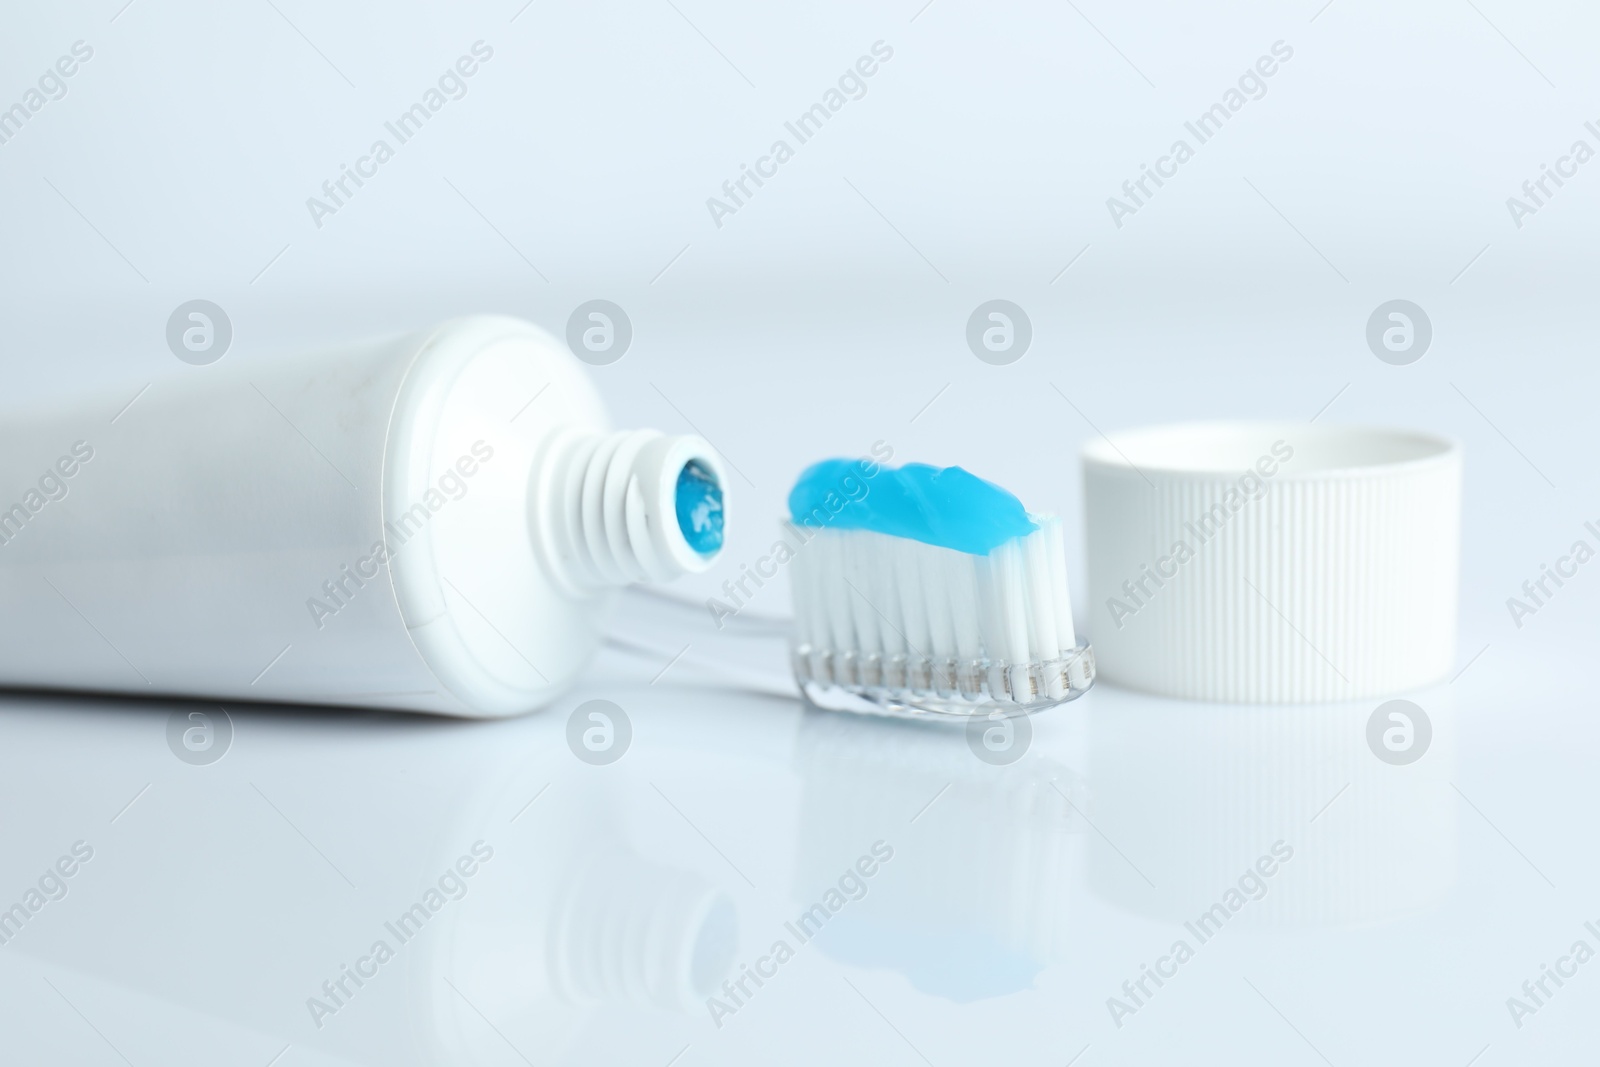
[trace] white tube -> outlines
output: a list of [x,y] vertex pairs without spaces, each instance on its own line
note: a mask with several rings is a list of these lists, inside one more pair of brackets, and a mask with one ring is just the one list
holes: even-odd
[[720,536],[693,548],[677,513],[676,490],[687,469],[714,484],[712,511],[727,483],[721,461],[701,438],[610,432],[601,400],[579,362],[549,335],[517,319],[484,316],[455,320],[428,332],[256,364],[236,360],[187,370],[144,391],[6,421],[0,428],[0,685],[393,708],[465,716],[503,716],[533,710],[559,695],[593,653],[615,587],[707,569],[720,551]]

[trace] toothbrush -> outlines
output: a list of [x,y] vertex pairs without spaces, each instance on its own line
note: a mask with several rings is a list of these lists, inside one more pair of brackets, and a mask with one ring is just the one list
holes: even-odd
[[788,500],[801,543],[792,560],[795,630],[792,660],[797,682],[811,704],[830,709],[908,716],[953,716],[1029,714],[1074,699],[1089,688],[1095,675],[1092,649],[1078,641],[1071,616],[1061,519],[1027,514],[1014,495],[957,467],[941,469],[917,463],[891,470],[869,460],[828,460],[806,469]]

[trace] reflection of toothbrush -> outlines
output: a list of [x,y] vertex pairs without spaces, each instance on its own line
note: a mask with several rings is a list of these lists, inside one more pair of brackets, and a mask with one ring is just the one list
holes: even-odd
[[1012,494],[961,469],[912,464],[894,471],[866,460],[828,460],[806,469],[788,499],[793,521],[813,536],[795,553],[793,575],[796,623],[794,665],[797,679],[811,702],[825,708],[905,715],[957,715],[1035,712],[1077,697],[1092,684],[1095,669],[1089,646],[1077,642],[1071,618],[1061,521],[1054,516],[1030,516]]

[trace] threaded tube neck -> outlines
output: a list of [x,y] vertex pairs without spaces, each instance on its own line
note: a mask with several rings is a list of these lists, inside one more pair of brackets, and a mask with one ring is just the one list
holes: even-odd
[[646,581],[664,582],[681,574],[706,570],[723,550],[723,466],[707,442],[694,435],[670,436],[650,429],[597,434],[559,429],[535,461],[529,495],[530,531],[536,550],[559,583],[574,593]]

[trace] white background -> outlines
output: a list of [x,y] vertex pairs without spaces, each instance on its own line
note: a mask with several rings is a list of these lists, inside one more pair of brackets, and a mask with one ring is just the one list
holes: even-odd
[[[1467,445],[1459,680],[1415,699],[1437,712],[1438,765],[1416,778],[1454,807],[1415,832],[1459,845],[1448,870],[1392,872],[1391,895],[1417,903],[1409,920],[1371,902],[1243,945],[1121,1031],[1112,1028],[1103,1001],[1178,925],[1138,915],[1137,888],[1094,883],[1091,868],[1122,850],[1189,873],[1161,820],[1102,805],[1065,880],[1077,921],[1031,991],[953,1009],[893,972],[814,962],[795,986],[850,976],[885,1019],[833,994],[764,992],[765,1011],[733,1042],[697,1014],[648,1019],[637,1062],[729,1062],[824,1055],[918,1062],[892,1026],[933,1062],[1016,1062],[1146,1062],[1181,1051],[1193,1061],[1468,1063],[1565,1062],[1591,1042],[1598,971],[1573,980],[1551,1008],[1515,1030],[1503,1002],[1600,912],[1592,838],[1590,685],[1599,576],[1585,572],[1519,630],[1504,603],[1600,517],[1593,457],[1593,284],[1600,162],[1590,163],[1519,229],[1505,202],[1600,120],[1596,16],[1584,5],[1477,0],[1183,5],[910,3],[738,5],[707,2],[312,5],[300,1],[110,3],[10,6],[0,27],[0,105],[9,106],[80,39],[95,55],[0,152],[0,396],[20,408],[85,387],[193,373],[165,348],[166,317],[185,299],[217,301],[235,327],[228,360],[264,361],[301,346],[421,327],[457,313],[513,312],[559,333],[573,307],[595,297],[618,302],[635,326],[627,356],[594,372],[620,423],[704,433],[742,473],[724,566],[684,587],[702,597],[767,548],[791,479],[808,461],[891,442],[897,459],[962,464],[1082,528],[1077,449],[1098,433],[1176,419],[1250,417],[1386,423],[1446,433]],[[810,781],[789,750],[807,728],[794,708],[649,685],[601,662],[591,684],[656,724],[610,801],[644,811],[653,758],[669,769],[694,728],[733,739],[695,784],[709,813],[748,797],[749,812],[703,834],[769,872],[753,891],[688,834],[673,846],[741,901],[742,948],[819,891],[790,874],[800,785],[759,788],[770,757]],[[110,712],[18,704],[8,709],[6,894],[134,792],[165,774],[213,805],[159,743],[165,712],[121,709],[140,745],[109,744]],[[1163,722],[1201,731],[1182,743],[1226,766],[1244,729],[1327,753],[1322,727],[1349,721],[1356,765],[1367,708],[1263,714],[1161,704],[1105,690],[1042,725],[1037,749],[1114,798],[1127,789],[1093,773],[1109,735],[1155,746],[1147,761],[1100,757],[1121,775],[1164,764]],[[479,39],[495,56],[337,215],[315,227],[305,203]],[[739,213],[715,225],[705,203],[881,39],[895,56]],[[1114,225],[1105,203],[1281,39],[1294,57],[1138,214]],[[5,1028],[29,1049],[71,1047],[77,1062],[118,1062],[58,1000],[12,1015],[64,970],[8,959]],[[1024,306],[1035,328],[1030,352],[1006,368],[980,363],[963,339],[971,309],[996,296]],[[1394,297],[1418,302],[1434,324],[1432,348],[1410,367],[1380,363],[1363,339],[1369,313]],[[1337,772],[1282,792],[1263,787],[1219,871],[1259,855],[1257,817],[1308,818],[1339,785]],[[266,716],[256,759],[303,793],[308,810],[339,810],[293,770],[307,719]],[[594,775],[561,751],[558,715],[482,729],[562,769]],[[120,868],[129,894],[150,847],[181,855],[182,804]],[[104,1000],[152,1062],[181,1055],[147,1032],[114,983]],[[389,725],[390,740],[422,762],[439,729]],[[1169,786],[1174,812],[1231,781],[1219,776]],[[252,804],[247,750],[214,769]],[[1406,815],[1377,803],[1357,826],[1369,841]],[[1176,913],[1198,912],[1228,884],[1197,879]],[[44,758],[99,732],[84,763]],[[760,611],[787,611],[782,580],[761,592]],[[13,831],[42,790],[60,806]],[[917,778],[896,764],[860,769],[865,778]],[[106,864],[105,908],[119,907],[117,867]],[[251,836],[236,826],[215,847],[245,849]],[[1237,983],[1243,970],[1282,1014]],[[834,827],[848,853],[857,829]]]

